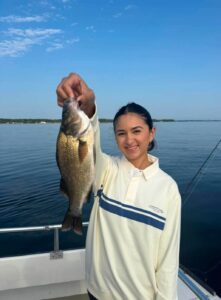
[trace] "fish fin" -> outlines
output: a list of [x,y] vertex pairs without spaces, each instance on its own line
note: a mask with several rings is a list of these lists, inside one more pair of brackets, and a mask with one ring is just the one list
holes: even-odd
[[73,217],[73,230],[76,234],[81,235],[82,235],[83,229],[82,220],[81,216],[77,217]]
[[65,216],[63,221],[61,230],[64,231],[68,231],[72,229],[73,229],[74,232],[79,235],[82,235],[83,229],[82,221],[82,217],[80,216],[72,216],[69,210],[68,210]]
[[64,180],[61,176],[60,183],[60,191],[67,197],[68,197],[68,193],[66,185]]
[[69,210],[68,209],[67,213],[66,213],[63,221],[61,230],[64,231],[68,231],[72,229],[73,229],[73,216],[71,214]]
[[86,141],[83,141],[79,139],[79,143],[78,152],[80,162],[82,162],[86,156],[88,152],[88,146]]

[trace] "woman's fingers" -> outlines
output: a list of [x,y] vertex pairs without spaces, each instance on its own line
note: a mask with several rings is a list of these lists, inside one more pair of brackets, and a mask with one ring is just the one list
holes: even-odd
[[76,84],[79,80],[74,74],[71,74],[67,77],[63,78],[63,79],[58,86],[56,90],[57,96],[57,102],[59,106],[63,106],[64,100],[70,97],[78,98],[78,93],[76,87],[75,88]]
[[71,97],[75,98],[78,102],[80,107],[83,111],[89,115],[91,115],[94,110],[94,104],[95,96],[93,90],[90,89],[85,82],[78,74],[74,73],[70,73],[67,77],[63,78],[63,79],[58,86],[56,91],[57,95],[57,101],[58,105],[62,107],[64,103],[64,102],[67,98]]

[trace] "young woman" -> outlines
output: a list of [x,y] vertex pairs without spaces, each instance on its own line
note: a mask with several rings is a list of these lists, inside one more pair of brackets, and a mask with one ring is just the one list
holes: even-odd
[[95,132],[96,152],[96,177],[95,182],[97,193],[90,218],[86,244],[86,276],[87,286],[91,299],[108,300],[177,300],[177,278],[179,263],[180,217],[181,200],[177,185],[173,179],[159,168],[159,159],[147,153],[153,148],[155,131],[151,117],[146,109],[135,103],[130,103],[122,107],[114,117],[114,129],[116,141],[120,150],[123,154],[121,158],[108,156],[101,151],[98,119],[96,114],[95,97],[93,92],[77,74],[72,73],[62,80],[57,89],[58,103],[61,107],[67,97],[75,97],[81,108],[90,118]]

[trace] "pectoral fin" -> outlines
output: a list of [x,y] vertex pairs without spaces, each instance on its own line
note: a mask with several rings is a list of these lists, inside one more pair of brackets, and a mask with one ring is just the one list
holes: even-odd
[[88,146],[86,141],[79,140],[79,142],[78,153],[80,162],[82,162],[88,153]]

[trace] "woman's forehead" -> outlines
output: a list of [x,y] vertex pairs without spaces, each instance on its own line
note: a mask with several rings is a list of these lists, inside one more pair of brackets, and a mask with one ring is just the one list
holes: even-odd
[[147,125],[142,115],[140,115],[136,113],[128,113],[123,115],[122,115],[118,118],[116,123],[116,127],[123,127],[127,125],[128,127],[128,125],[132,127],[138,126]]

